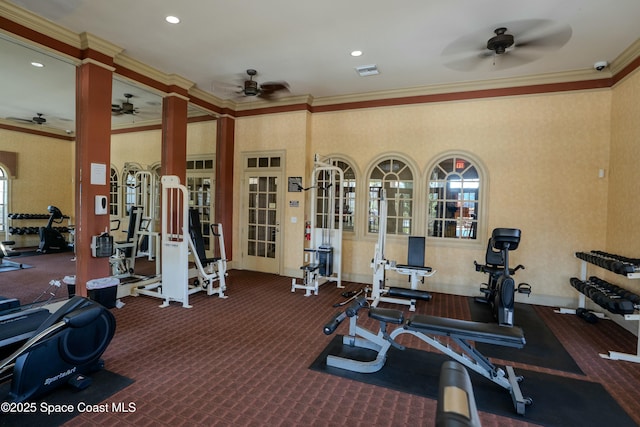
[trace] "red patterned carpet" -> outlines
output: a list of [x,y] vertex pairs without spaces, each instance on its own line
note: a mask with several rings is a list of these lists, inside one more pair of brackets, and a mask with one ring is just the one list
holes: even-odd
[[[128,413],[85,413],[68,422],[67,426],[344,426],[424,426],[434,424],[436,404],[434,400],[313,371],[308,368],[333,337],[322,334],[322,327],[337,310],[331,305],[342,300],[341,291],[330,284],[321,287],[319,296],[304,297],[302,291],[290,293],[291,278],[234,270],[229,273],[227,300],[198,293],[191,296],[192,309],[185,309],[178,304],[159,309],[160,300],[148,297],[126,297],[124,308],[112,310],[117,320],[117,334],[104,355],[107,369],[135,380],[133,384],[109,398],[109,402],[134,402],[136,411]],[[602,321],[592,326],[575,316],[554,314],[551,307],[535,307],[536,311],[558,338],[586,375],[577,375],[526,365],[514,364],[515,368],[544,372],[600,383],[636,423],[640,424],[640,364],[602,359],[597,354],[612,350],[636,353],[636,338],[613,322]],[[25,272],[0,273],[0,295],[20,297],[24,303],[33,300],[46,288],[48,281],[74,272],[69,253],[24,258],[35,267]],[[418,312],[470,320],[467,298],[437,293],[429,303],[418,303]],[[527,417],[512,418],[479,412],[483,426],[528,426]],[[415,339],[410,346],[428,350],[426,344]],[[364,285],[346,282],[348,290],[358,289]],[[347,332],[347,324],[340,326],[338,333]]]

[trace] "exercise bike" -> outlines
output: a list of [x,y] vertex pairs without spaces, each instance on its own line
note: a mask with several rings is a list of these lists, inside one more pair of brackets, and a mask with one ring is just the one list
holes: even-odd
[[58,208],[54,206],[48,206],[49,218],[47,225],[44,227],[40,227],[39,233],[40,243],[37,252],[43,253],[60,252],[70,250],[71,248],[66,240],[58,230],[53,227],[54,223],[58,224],[62,223],[64,218],[66,218]]
[[485,296],[476,298],[476,302],[489,303],[494,317],[500,326],[513,326],[514,314],[515,292],[530,295],[532,287],[526,283],[515,285],[515,281],[512,275],[519,270],[526,268],[520,264],[513,268],[509,268],[509,252],[517,249],[520,241],[521,229],[505,228],[495,228],[488,243],[485,260],[485,264],[479,264],[474,261],[476,271],[489,274],[489,281],[481,285],[480,290]]

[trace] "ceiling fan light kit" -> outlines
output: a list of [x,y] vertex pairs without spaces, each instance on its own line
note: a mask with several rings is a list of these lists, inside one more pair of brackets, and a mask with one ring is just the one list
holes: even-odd
[[260,92],[258,85],[258,82],[253,80],[253,78],[257,73],[257,71],[253,69],[249,69],[245,72],[250,76],[249,80],[244,81],[244,88],[243,93],[247,96],[257,96]]
[[494,51],[497,55],[502,54],[510,47],[514,44],[514,39],[513,35],[506,34],[507,28],[503,27],[499,27],[494,31],[496,35],[488,40],[487,45],[487,49]]
[[255,80],[252,78],[257,75],[257,71],[254,69],[247,69],[245,74],[249,75],[249,80],[244,81],[239,93],[243,94],[246,97],[259,97],[265,99],[269,99],[273,96],[275,92],[284,91],[288,91],[288,84],[285,82],[266,82],[261,85]]
[[129,93],[125,93],[124,96],[126,100],[120,105],[116,104],[112,104],[112,113],[116,115],[129,114],[129,115],[136,114],[138,111],[130,101],[133,95]]

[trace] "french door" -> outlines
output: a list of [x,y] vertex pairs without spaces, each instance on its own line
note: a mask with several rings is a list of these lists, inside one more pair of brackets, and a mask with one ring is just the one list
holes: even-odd
[[281,266],[281,240],[280,226],[281,222],[282,174],[280,170],[280,156],[255,156],[255,162],[249,160],[245,165],[257,165],[245,169],[243,182],[242,225],[242,242],[243,268],[250,270],[276,274],[280,274]]

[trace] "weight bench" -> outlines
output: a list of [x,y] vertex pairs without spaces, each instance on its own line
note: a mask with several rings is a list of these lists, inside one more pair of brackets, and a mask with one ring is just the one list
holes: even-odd
[[[523,377],[516,376],[512,366],[505,366],[506,372],[496,366],[473,346],[471,342],[481,342],[508,347],[523,348],[526,342],[521,327],[505,328],[493,323],[483,323],[425,315],[415,314],[405,321],[404,313],[399,310],[373,307],[369,307],[369,317],[379,321],[380,328],[377,334],[357,325],[357,314],[360,309],[367,306],[366,300],[358,297],[344,312],[337,315],[324,327],[325,334],[330,335],[345,318],[350,317],[349,335],[343,336],[343,345],[373,350],[377,352],[376,359],[369,361],[362,361],[339,356],[329,355],[326,360],[326,365],[361,373],[373,373],[383,368],[389,348],[393,346],[400,350],[406,349],[395,340],[399,335],[410,334],[418,338],[460,363],[509,391],[517,414],[525,414],[525,406],[532,404],[532,399],[523,397],[519,385]],[[436,336],[446,336],[453,340],[463,352],[459,353],[438,340]],[[403,325],[390,332],[387,331],[387,324]]]

